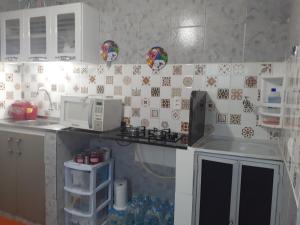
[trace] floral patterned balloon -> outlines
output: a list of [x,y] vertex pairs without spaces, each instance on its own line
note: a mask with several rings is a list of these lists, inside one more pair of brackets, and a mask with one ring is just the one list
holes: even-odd
[[159,47],[154,47],[150,49],[147,54],[147,63],[151,69],[155,72],[157,72],[164,68],[166,65],[168,61],[168,55],[164,50],[163,48]]
[[104,61],[109,65],[114,61],[117,59],[119,52],[119,48],[117,44],[113,41],[112,40],[108,40],[104,42],[101,47],[101,55]]

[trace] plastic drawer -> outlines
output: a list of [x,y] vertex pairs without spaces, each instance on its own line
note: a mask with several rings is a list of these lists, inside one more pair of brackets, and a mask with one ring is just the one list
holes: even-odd
[[81,192],[87,194],[91,194],[97,190],[104,186],[111,181],[112,173],[112,169],[113,161],[111,160],[106,162],[95,165],[90,165],[80,164],[70,161],[65,163],[65,190],[70,191],[74,191]]
[[111,200],[111,184],[109,184],[104,187],[96,192],[90,195],[84,195],[76,193],[74,193],[66,191],[65,194],[65,207],[68,211],[73,212],[75,212],[87,215],[91,215],[100,207],[104,204]]
[[88,217],[80,216],[81,215],[76,215],[66,212],[65,213],[65,224],[68,225],[106,225],[107,223],[108,216],[109,210],[109,206],[107,205],[92,216]]

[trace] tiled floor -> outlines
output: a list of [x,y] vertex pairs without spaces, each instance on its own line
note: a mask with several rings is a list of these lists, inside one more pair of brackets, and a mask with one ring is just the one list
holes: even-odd
[[30,222],[21,218],[15,216],[4,212],[0,211],[0,215],[10,219],[15,219],[13,220],[19,221],[26,224],[27,225],[41,225],[39,224]]

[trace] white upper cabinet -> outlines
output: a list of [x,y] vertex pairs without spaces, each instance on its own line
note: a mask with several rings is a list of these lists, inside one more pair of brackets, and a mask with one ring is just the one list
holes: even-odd
[[48,61],[51,54],[51,19],[49,10],[42,8],[38,10],[34,9],[24,10],[23,16],[24,24],[24,40],[25,44],[24,48],[25,60],[28,61]]
[[22,13],[18,11],[14,11],[10,12],[6,12],[1,14],[1,46],[2,52],[1,56],[3,61],[18,61],[23,60],[23,50],[24,46],[23,37],[24,32],[23,19]]
[[91,7],[83,3],[70,4],[40,8],[20,10],[19,11],[7,12],[1,14],[1,28],[4,32],[1,33],[1,37],[2,61],[70,61],[81,62],[98,63],[99,57],[99,28],[100,20],[98,11]]

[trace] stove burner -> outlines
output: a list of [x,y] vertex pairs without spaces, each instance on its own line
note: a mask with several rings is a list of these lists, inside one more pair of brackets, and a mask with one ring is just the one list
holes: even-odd
[[147,130],[144,126],[138,127],[129,126],[125,127],[126,126],[122,127],[121,128],[120,136],[125,137],[133,138],[146,139],[150,142],[154,141],[173,142],[177,142],[181,137],[182,136],[178,133],[173,132],[172,133],[170,129],[162,129],[162,130],[155,128]]
[[121,130],[121,136],[130,137],[134,137],[138,138],[140,137],[144,137],[146,133],[146,128],[144,126],[138,127],[128,126],[126,127],[122,127]]

